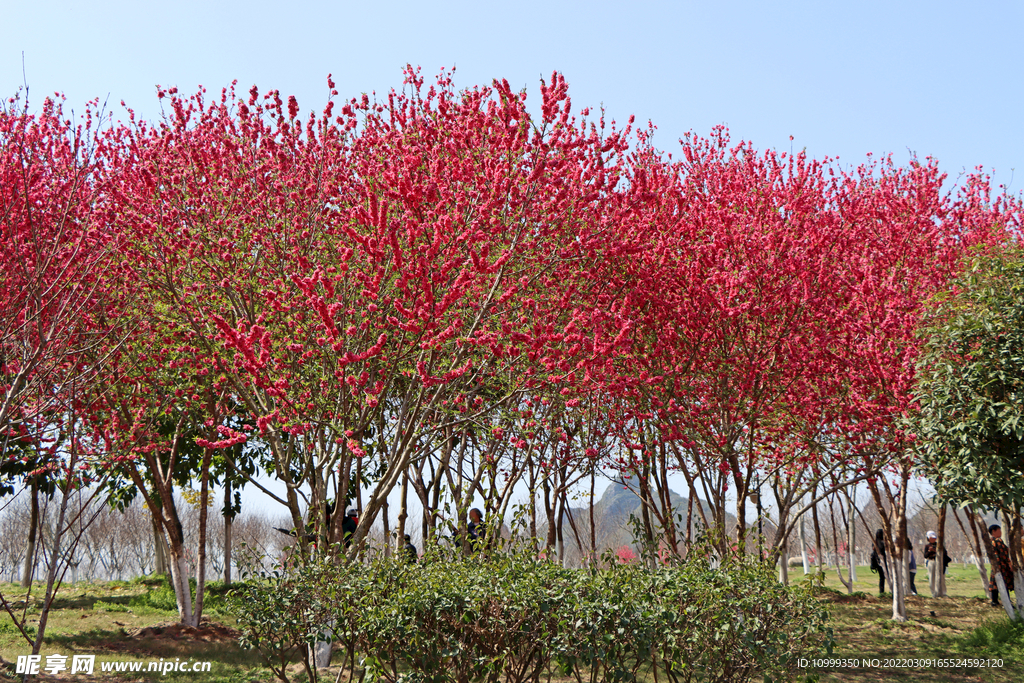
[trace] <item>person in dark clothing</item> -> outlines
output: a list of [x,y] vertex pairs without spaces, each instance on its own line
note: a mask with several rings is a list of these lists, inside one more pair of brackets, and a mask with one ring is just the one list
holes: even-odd
[[1008,549],[1001,539],[1001,527],[997,524],[993,524],[989,528],[996,560],[992,567],[989,587],[993,606],[1000,607],[1000,603],[996,579],[996,572],[1001,573],[1008,592],[1014,592],[1014,577]]
[[911,541],[910,541],[909,536],[906,540],[906,549],[909,550],[909,574],[910,586],[909,584],[910,594],[915,596],[918,594],[916,589],[915,582],[917,568],[916,559]]
[[468,541],[471,551],[475,552],[482,548],[484,542],[486,529],[485,529],[482,518],[482,512],[477,508],[472,508],[469,514],[470,521],[467,530]]
[[358,517],[359,511],[354,508],[348,510],[346,516],[342,521],[342,532],[345,548],[347,549],[351,546],[352,538],[358,526]]
[[943,560],[940,573],[939,566],[937,560],[937,534],[933,531],[929,530],[927,533],[927,541],[924,547],[924,557],[928,570],[930,590],[933,596],[938,595],[939,591],[940,577],[945,574],[951,559],[944,547],[943,550]]
[[[927,536],[928,540],[924,548],[924,557],[927,562],[930,562],[936,559],[937,555],[937,536],[934,531],[929,531]],[[943,570],[943,574],[945,574],[951,559],[944,547]]]
[[874,547],[871,557],[871,570],[877,572],[879,576],[879,595],[884,595],[886,578],[885,573],[885,566],[886,554],[884,538],[884,533],[882,529],[878,529],[875,536]]
[[408,561],[410,564],[414,564],[418,562],[418,552],[416,547],[411,542],[411,538],[409,534],[405,534],[404,537],[405,543],[404,550],[407,556]]

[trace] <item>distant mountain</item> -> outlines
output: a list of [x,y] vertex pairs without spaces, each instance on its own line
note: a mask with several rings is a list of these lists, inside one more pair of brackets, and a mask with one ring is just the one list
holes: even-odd
[[[635,550],[637,546],[629,521],[631,515],[641,520],[641,499],[635,491],[636,483],[629,485],[620,478],[611,482],[594,505],[595,538],[598,554],[608,549],[616,549],[625,545]],[[589,546],[590,532],[589,526],[590,516],[589,506],[568,508],[563,519],[563,534],[567,555],[573,555],[578,553],[570,519],[570,514],[584,546]],[[677,524],[677,532],[685,537],[685,519],[689,502],[687,498],[670,489],[673,518]],[[700,512],[695,504],[692,518],[693,534],[697,534],[701,524]],[[732,515],[726,514],[726,528],[730,533],[735,526],[736,518]],[[541,538],[546,538],[548,526],[544,523],[538,531]],[[708,503],[700,501],[709,520],[712,513]],[[656,517],[653,522],[657,524]]]

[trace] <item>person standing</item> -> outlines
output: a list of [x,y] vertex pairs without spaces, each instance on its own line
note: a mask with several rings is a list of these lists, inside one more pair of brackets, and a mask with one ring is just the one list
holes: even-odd
[[408,564],[416,564],[418,561],[418,552],[416,547],[411,542],[411,538],[409,534],[405,534],[404,539],[405,543],[404,548],[407,558]]
[[469,514],[470,521],[467,530],[468,541],[471,552],[476,552],[482,548],[485,538],[485,529],[482,517],[482,512],[477,508],[472,508]]
[[915,596],[918,595],[915,584],[915,581],[917,569],[916,559],[911,541],[910,541],[909,536],[906,540],[906,547],[910,554],[909,565],[910,594]]
[[886,552],[884,538],[884,533],[882,529],[878,529],[875,536],[874,547],[871,557],[871,570],[877,572],[879,576],[879,596],[885,595],[885,583],[886,579],[885,570]]
[[342,531],[344,546],[347,550],[351,546],[352,538],[358,526],[358,517],[359,511],[354,508],[348,510],[346,516],[342,521]]
[[1014,577],[1008,549],[1001,539],[1001,527],[997,524],[991,524],[989,529],[996,561],[992,566],[992,570],[989,587],[993,606],[1000,607],[1000,602],[996,579],[996,571],[1002,575],[1008,593],[1014,591]]
[[940,581],[940,575],[945,574],[951,559],[944,547],[943,550],[943,558],[941,566],[937,560],[937,537],[936,532],[929,530],[927,533],[927,540],[924,550],[924,556],[929,576],[929,585],[932,596],[936,597],[939,591]]

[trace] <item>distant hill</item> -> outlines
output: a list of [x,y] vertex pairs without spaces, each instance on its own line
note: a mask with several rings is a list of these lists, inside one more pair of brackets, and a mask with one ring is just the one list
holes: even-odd
[[[635,550],[637,546],[629,521],[631,515],[641,519],[641,499],[633,489],[636,485],[628,486],[621,479],[617,479],[608,486],[594,505],[595,537],[598,554],[608,549],[616,549],[625,545]],[[589,545],[590,531],[589,527],[590,513],[589,506],[567,508],[563,521],[563,537],[565,541],[567,556],[571,557],[579,554],[569,517],[572,516],[584,547]],[[689,500],[670,489],[670,498],[673,509],[673,517],[679,525],[678,533],[685,536],[685,519]],[[696,534],[701,522],[696,504],[693,511],[693,533]],[[726,514],[726,529],[731,532],[736,522],[735,516]],[[546,538],[547,528],[546,522],[537,530],[540,538]],[[700,501],[707,516],[711,518],[711,510],[708,503]],[[679,516],[683,517],[683,522],[679,522]]]

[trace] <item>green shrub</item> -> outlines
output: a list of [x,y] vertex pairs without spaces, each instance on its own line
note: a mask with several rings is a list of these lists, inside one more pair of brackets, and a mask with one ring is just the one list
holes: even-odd
[[408,565],[402,558],[377,561],[370,570],[372,580],[361,600],[358,647],[367,654],[364,663],[371,677],[386,681],[398,681],[407,667],[422,681],[496,680],[502,674],[506,680],[532,680],[544,670],[556,651],[551,645],[568,627],[562,607],[571,591],[572,573],[555,565],[511,553],[485,561],[480,558],[428,556],[420,565]]
[[235,586],[226,584],[222,581],[213,581],[205,583],[204,600],[204,614],[229,614],[229,602],[228,597]]
[[[325,637],[333,615],[327,604],[331,594],[330,587],[324,585],[326,573],[332,569],[319,563],[300,569],[279,568],[269,572],[258,570],[247,576],[245,581],[235,585],[228,595],[228,607],[236,617],[238,627],[242,634],[240,641],[241,647],[257,649],[272,671],[283,681],[287,681],[286,670],[289,663],[298,657],[302,660],[310,681],[317,680],[308,649],[313,643]],[[331,574],[345,575],[334,568]]]
[[309,661],[309,648],[331,625],[349,666],[361,666],[370,680],[393,682],[538,681],[553,669],[563,675],[610,681],[632,681],[655,665],[669,681],[733,681],[790,679],[797,675],[796,659],[830,650],[832,641],[826,614],[808,589],[781,586],[770,569],[751,562],[735,561],[715,571],[698,562],[650,571],[638,563],[591,570],[570,570],[520,551],[470,559],[432,549],[419,564],[409,565],[404,558],[377,559],[368,564],[313,564],[305,568],[259,573],[237,589],[231,604],[246,646],[257,648],[283,681],[288,662],[301,657],[311,681],[317,676]]
[[177,612],[178,608],[174,591],[167,582],[152,586],[147,592],[131,596],[128,602],[128,606],[139,608],[146,608],[163,611]]
[[832,630],[826,627],[828,615],[807,587],[785,587],[776,580],[772,569],[752,561],[733,560],[715,571],[694,563],[658,573],[658,584],[653,589],[662,608],[657,646],[658,658],[671,680],[744,681],[759,675],[766,680],[789,680],[797,675],[797,659],[809,652],[832,651]]
[[[127,604],[134,608],[167,612],[178,612],[176,596],[166,576],[160,575],[146,577],[136,580],[134,584],[148,587],[146,592],[131,596]],[[203,612],[207,614],[227,613],[227,595],[231,588],[218,581],[205,583]],[[195,600],[196,582],[195,578],[190,578],[190,594]]]

